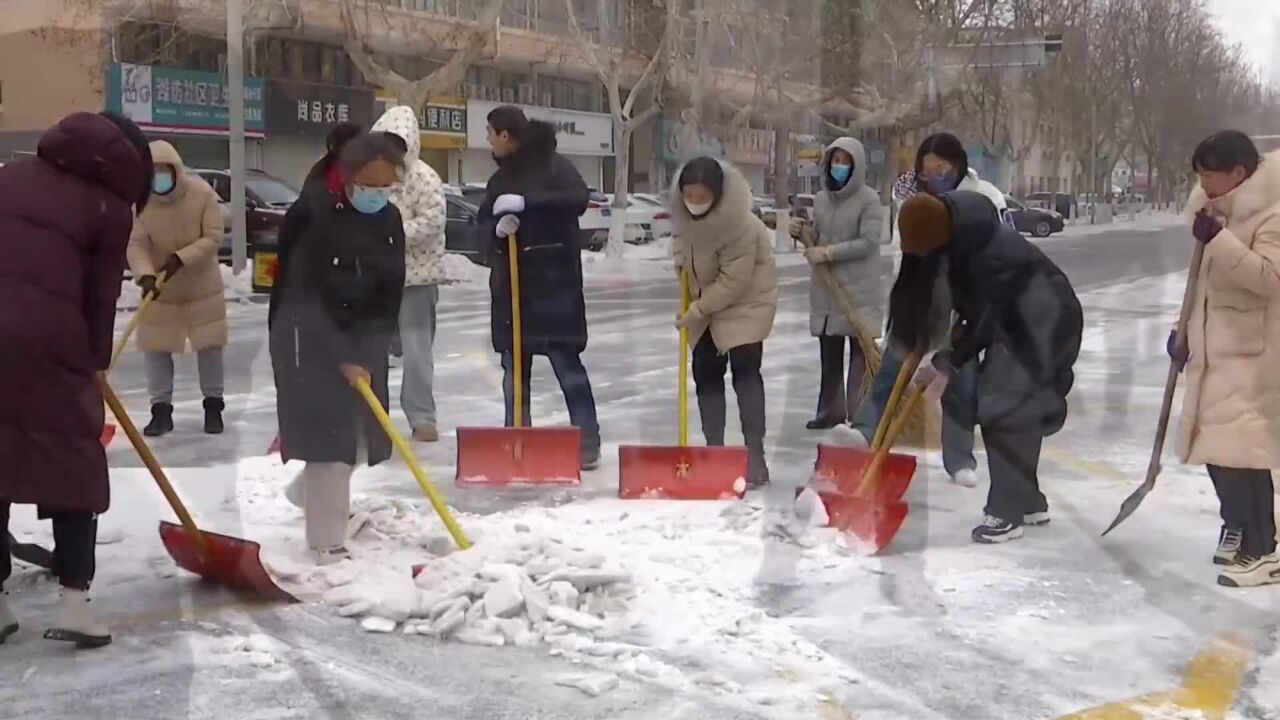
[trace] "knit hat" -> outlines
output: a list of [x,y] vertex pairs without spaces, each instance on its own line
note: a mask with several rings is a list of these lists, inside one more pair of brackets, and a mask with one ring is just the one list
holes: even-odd
[[951,220],[949,211],[945,203],[937,197],[924,193],[920,193],[910,198],[903,203],[899,216],[899,226],[902,252],[909,255],[924,256],[948,244],[951,238]]

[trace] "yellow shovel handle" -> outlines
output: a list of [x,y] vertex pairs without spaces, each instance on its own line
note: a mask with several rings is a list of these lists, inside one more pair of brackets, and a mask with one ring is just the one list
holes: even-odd
[[902,394],[917,370],[921,361],[921,355],[917,352],[913,352],[906,357],[900,369],[890,396],[882,412],[875,435],[870,447],[873,451],[877,451],[886,445],[892,445],[892,442],[886,443],[886,438],[889,428],[897,414],[896,410],[902,398]]
[[523,424],[523,377],[522,328],[520,297],[520,287],[517,236],[513,232],[508,238],[508,246],[511,292],[512,332],[513,364],[514,380],[513,415],[515,428],[521,428]]
[[445,502],[431,482],[404,438],[396,429],[381,403],[366,380],[358,379],[353,385],[362,397],[392,443],[405,461],[435,510],[459,547],[464,550],[470,548],[471,544],[456,521]]
[[[689,332],[687,328],[680,328],[679,332],[680,340],[680,348],[678,384],[678,426],[679,434],[678,441],[680,447],[688,447],[689,443],[688,384],[689,341]],[[687,313],[690,306],[690,295],[688,270],[681,270],[681,307],[682,313]]]

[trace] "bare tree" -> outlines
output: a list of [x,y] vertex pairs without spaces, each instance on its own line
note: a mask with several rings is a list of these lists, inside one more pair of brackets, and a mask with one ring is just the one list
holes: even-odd
[[400,3],[395,0],[340,0],[340,12],[345,37],[344,48],[367,81],[394,94],[399,102],[420,109],[431,97],[457,94],[467,69],[482,57],[494,39],[505,0],[486,0],[473,21],[458,19],[462,29],[456,33],[449,33],[441,44],[440,54],[449,53],[448,61],[418,79],[410,79],[378,60],[369,45],[368,36],[380,23],[382,32],[390,32],[392,22],[405,22],[404,13],[397,13],[393,21],[388,13]]

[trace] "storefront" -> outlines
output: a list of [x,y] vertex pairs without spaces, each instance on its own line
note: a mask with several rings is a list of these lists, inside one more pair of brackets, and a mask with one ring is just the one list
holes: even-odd
[[468,109],[465,99],[441,99],[429,101],[419,115],[420,136],[422,151],[422,159],[434,168],[446,182],[460,182],[463,175],[461,167],[462,159],[468,144]]
[[[106,80],[106,108],[131,118],[151,137],[165,139],[174,145],[188,167],[222,169],[229,167],[228,128],[228,89],[222,77],[216,73],[155,66],[113,63],[108,68]],[[246,163],[248,167],[262,167],[262,140],[265,134],[263,81],[255,78],[245,78]]]
[[264,145],[262,169],[297,187],[301,185],[311,166],[326,152],[326,137],[333,127],[342,122],[353,122],[368,128],[373,121],[373,91],[365,89],[286,81],[269,80],[266,84],[265,125],[271,140]]
[[725,147],[725,157],[743,173],[755,194],[764,193],[766,175],[772,171],[774,141],[776,133],[770,130],[747,128],[735,132]]
[[[573,163],[589,187],[603,188],[604,158],[614,156],[613,120],[610,115],[552,108],[518,105],[529,118],[550,122],[556,127],[559,152]],[[458,183],[486,183],[496,169],[487,140],[487,116],[495,108],[504,103],[472,100],[466,106],[467,146],[458,164]]]
[[674,184],[676,172],[685,161],[698,156],[721,158],[725,157],[725,148],[719,140],[706,133],[701,134],[694,147],[686,148],[685,125],[675,120],[663,119],[654,126],[655,141],[654,166],[651,176],[658,179],[658,187],[669,188]]

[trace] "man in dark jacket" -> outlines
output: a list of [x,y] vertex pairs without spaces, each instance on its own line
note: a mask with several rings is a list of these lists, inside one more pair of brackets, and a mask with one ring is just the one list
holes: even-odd
[[[0,168],[0,324],[0,488],[0,587],[11,575],[7,528],[11,503],[38,505],[39,516],[52,520],[56,545],[53,567],[63,587],[62,601],[46,638],[74,641],[81,647],[103,645],[111,641],[109,630],[90,613],[87,593],[95,572],[96,517],[110,507],[107,461],[100,440],[105,418],[99,383],[110,362],[117,300],[120,295],[126,250],[136,211],[140,213],[148,198],[151,179],[151,157],[143,134],[129,120],[77,112],[62,120],[40,139],[37,157]],[[0,594],[0,643],[17,628],[17,621]]]
[[[1043,438],[1060,431],[1067,416],[1066,397],[1074,382],[1073,367],[1079,353],[1083,326],[1082,309],[1067,277],[1039,248],[1002,223],[992,202],[976,192],[956,191],[939,196],[919,195],[905,202],[900,217],[903,263],[889,302],[891,339],[905,347],[927,352],[949,341],[950,349],[939,350],[920,370],[915,381],[925,385],[954,376],[956,369],[981,356],[975,412],[987,448],[991,483],[984,522],[972,531],[975,542],[1000,543],[1022,536],[1023,525],[1048,523],[1047,501],[1038,486],[1037,469]],[[960,322],[949,328],[952,311]]]
[[523,356],[523,426],[529,426],[529,381],[530,355],[547,355],[562,388],[573,425],[582,430],[582,469],[593,470],[599,463],[600,435],[591,383],[580,357],[588,342],[580,251],[578,218],[587,208],[590,191],[571,162],[556,152],[555,128],[546,122],[528,120],[519,108],[503,105],[488,114],[489,141],[499,168],[489,181],[480,213],[481,232],[494,240],[496,251],[491,267],[491,324],[494,350],[502,355],[507,426],[514,425],[513,397],[514,391],[511,291],[507,238],[516,233],[519,253]]

